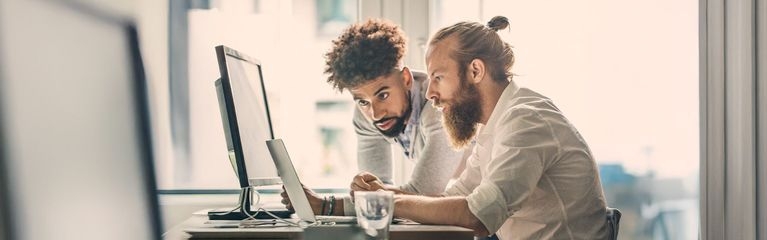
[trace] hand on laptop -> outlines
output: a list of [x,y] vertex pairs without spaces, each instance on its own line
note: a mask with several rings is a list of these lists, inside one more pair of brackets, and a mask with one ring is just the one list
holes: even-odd
[[[306,187],[305,185],[301,184],[304,192],[309,202],[313,212],[317,215],[320,215],[320,211],[323,199],[317,194],[312,190]],[[295,212],[284,186],[282,188],[283,190],[280,195],[282,198],[281,203],[286,205],[286,208],[290,211]]]

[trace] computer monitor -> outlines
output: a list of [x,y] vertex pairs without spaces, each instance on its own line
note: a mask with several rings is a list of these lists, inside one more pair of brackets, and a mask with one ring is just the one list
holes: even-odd
[[221,78],[216,81],[217,92],[229,157],[239,179],[240,187],[274,185],[281,183],[281,182],[268,150],[263,142],[274,138],[267,99],[260,62],[259,61],[231,48],[222,45],[215,47]]
[[8,239],[160,239],[161,229],[150,138],[145,80],[136,31],[131,22],[104,9],[114,9],[107,2],[89,1],[5,0],[0,2],[0,139],[0,159],[2,199],[2,235]]

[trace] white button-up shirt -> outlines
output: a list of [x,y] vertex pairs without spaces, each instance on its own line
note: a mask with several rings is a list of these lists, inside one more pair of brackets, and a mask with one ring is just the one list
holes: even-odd
[[444,195],[466,195],[470,210],[491,233],[495,232],[500,239],[603,239],[607,238],[606,206],[596,164],[586,143],[574,127],[562,114],[550,99],[528,89],[519,87],[512,81],[503,92],[486,125],[482,126],[465,170],[457,181]]

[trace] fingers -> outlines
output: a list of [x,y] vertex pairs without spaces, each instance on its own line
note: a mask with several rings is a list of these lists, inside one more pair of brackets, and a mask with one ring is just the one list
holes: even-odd
[[289,211],[294,211],[293,207],[290,201],[288,200],[290,199],[283,199],[282,198],[281,203],[284,204]]
[[290,199],[286,197],[283,196],[281,200],[281,203],[285,205],[289,204],[290,203]]
[[288,210],[292,212],[294,211],[294,210],[289,198],[285,189],[283,185],[283,190],[280,194],[281,198],[282,198],[280,202],[285,205]]
[[383,183],[379,180],[375,180],[367,182],[369,186],[370,186],[369,191],[384,190],[385,190],[385,187]]
[[379,180],[379,178],[373,174],[368,172],[363,172],[357,175],[366,182],[369,182]]
[[365,180],[362,176],[358,175],[354,177],[350,187],[352,190],[361,191],[369,191],[367,190],[371,187],[370,186]]
[[287,192],[284,190],[280,193],[280,196],[283,198],[288,198]]
[[378,177],[371,173],[367,172],[361,172],[354,177],[352,182],[350,185],[350,189],[353,191],[374,191],[382,189],[386,189],[384,184]]
[[373,185],[378,185],[383,188],[383,184],[382,182],[378,177],[371,173],[367,172],[363,172],[359,174],[358,173],[358,178],[359,178],[367,184],[375,188],[373,189],[368,189],[371,190],[375,190],[378,188]]
[[280,202],[284,205],[285,205],[288,210],[292,212],[294,211],[294,209],[291,202],[290,202],[289,198],[287,198],[283,197]]
[[286,204],[290,202],[289,197],[285,191],[282,191],[280,194],[281,198],[282,198],[281,202],[284,204]]

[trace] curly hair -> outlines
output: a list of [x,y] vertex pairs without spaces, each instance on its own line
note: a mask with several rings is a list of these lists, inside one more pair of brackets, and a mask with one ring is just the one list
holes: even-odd
[[370,19],[362,23],[353,24],[342,33],[333,43],[332,49],[325,54],[326,65],[324,73],[329,74],[327,81],[336,89],[341,92],[345,89],[355,88],[381,76],[385,75],[400,67],[401,60],[406,50],[406,38],[404,32],[396,25],[388,20],[376,19]]

